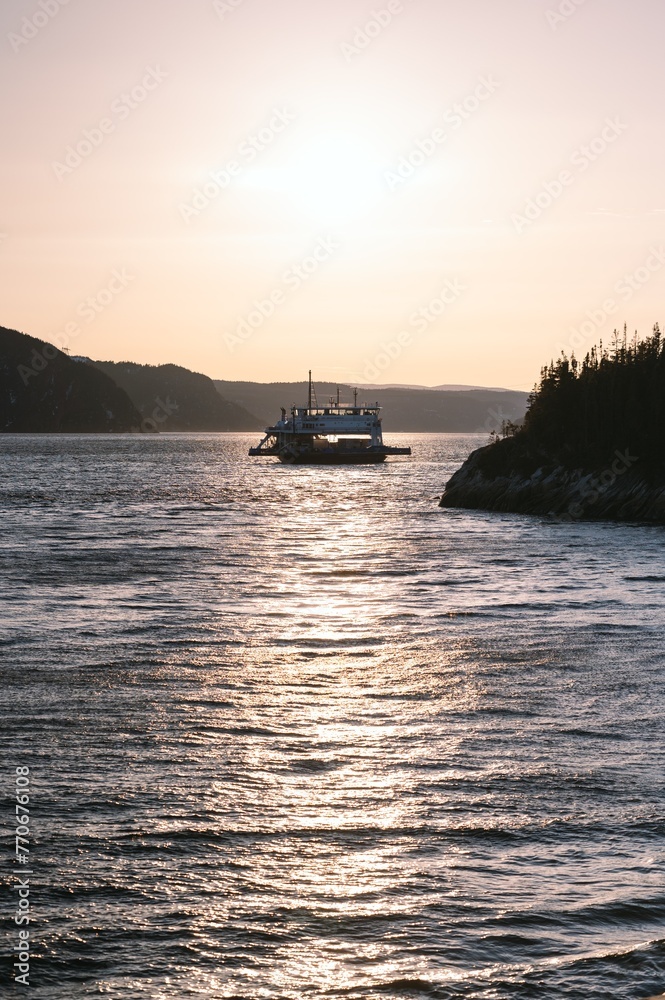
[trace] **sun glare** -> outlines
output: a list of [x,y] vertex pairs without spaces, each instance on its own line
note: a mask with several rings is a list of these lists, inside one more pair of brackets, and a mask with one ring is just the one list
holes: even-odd
[[246,183],[273,192],[277,196],[285,199],[290,209],[308,216],[311,221],[319,223],[344,223],[352,221],[373,208],[386,193],[383,162],[379,154],[371,145],[360,138],[343,133],[326,132],[303,143],[284,156],[274,166],[247,172]]

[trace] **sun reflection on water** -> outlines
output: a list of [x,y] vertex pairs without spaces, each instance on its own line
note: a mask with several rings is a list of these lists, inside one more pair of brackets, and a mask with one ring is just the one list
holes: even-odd
[[[105,995],[283,1000],[438,996],[447,1000],[635,994],[636,970],[662,967],[662,930],[658,922],[663,762],[658,736],[664,715],[659,585],[665,573],[652,528],[560,523],[437,509],[435,495],[470,443],[418,438],[411,463],[370,470],[291,470],[269,463],[248,467],[245,438],[137,436],[25,444],[24,470],[47,503],[11,500],[4,514],[18,542],[5,541],[4,580],[10,624],[22,634],[4,665],[6,745],[27,745],[34,758],[39,867],[38,972],[51,996],[79,987]],[[81,459],[78,493],[61,474],[62,449]],[[16,690],[35,708],[32,719],[17,711]],[[55,456],[55,464],[34,465],[33,449]],[[15,497],[14,472],[7,466],[4,494]]]

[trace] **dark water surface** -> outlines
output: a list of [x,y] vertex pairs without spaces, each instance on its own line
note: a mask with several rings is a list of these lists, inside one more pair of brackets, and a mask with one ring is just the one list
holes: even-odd
[[[32,962],[30,995],[36,998],[378,998],[636,1000],[665,990],[664,764],[665,535],[657,526],[552,523],[537,518],[443,510],[435,502],[447,477],[483,438],[471,435],[391,436],[414,447],[414,457],[377,468],[293,468],[245,456],[254,435],[4,436],[0,439],[0,577],[4,790],[12,837],[14,767],[31,767]],[[11,889],[13,841],[2,876]]]

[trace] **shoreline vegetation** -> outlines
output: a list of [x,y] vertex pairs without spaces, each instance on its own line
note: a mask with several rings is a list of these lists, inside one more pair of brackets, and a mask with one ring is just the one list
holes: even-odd
[[665,524],[665,340],[657,324],[650,335],[642,340],[614,330],[611,347],[593,347],[582,362],[564,354],[541,371],[541,379],[531,395],[523,425],[507,424],[502,438],[496,437],[490,444],[473,452],[447,483],[439,506],[548,516],[563,521],[604,519]]

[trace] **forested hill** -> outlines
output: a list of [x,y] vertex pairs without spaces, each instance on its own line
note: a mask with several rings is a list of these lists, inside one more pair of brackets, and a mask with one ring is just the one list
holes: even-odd
[[625,330],[622,337],[615,333],[613,348],[594,347],[581,363],[564,355],[541,371],[540,381],[530,398],[528,412],[516,442],[519,448],[570,468],[594,468],[611,460],[615,452],[627,449],[638,456],[642,465],[657,469],[663,467],[665,456],[663,445],[665,429],[665,341],[657,325],[652,334],[642,341],[635,338],[629,344]]
[[447,484],[441,505],[543,513],[573,510],[573,516],[602,516],[663,521],[665,512],[665,342],[658,325],[644,341],[615,333],[611,348],[593,348],[581,363],[564,355],[542,370],[540,381],[530,399],[523,427],[512,435],[474,453]]
[[141,422],[144,430],[181,431],[253,431],[262,429],[262,422],[242,406],[223,397],[217,390],[214,382],[206,376],[173,364],[155,366],[128,362],[94,362],[95,366],[113,379],[128,395],[141,414]]
[[10,329],[0,327],[0,432],[122,432],[132,430],[142,420],[126,393],[105,374],[91,366],[74,361],[51,344]]

